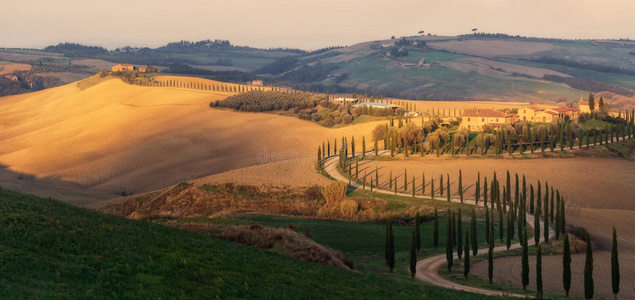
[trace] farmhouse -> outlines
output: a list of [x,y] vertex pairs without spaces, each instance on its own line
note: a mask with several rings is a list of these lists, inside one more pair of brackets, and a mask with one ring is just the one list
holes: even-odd
[[358,99],[354,98],[337,98],[333,100],[335,103],[344,104],[353,103],[357,103],[358,101]]
[[539,118],[539,115],[544,115],[545,109],[537,106],[528,106],[530,107],[525,107],[518,110],[518,114],[519,120],[523,121],[524,122],[542,122],[541,118]]
[[591,108],[590,110],[589,102],[584,100],[582,97],[581,97],[578,103],[579,105],[579,109],[581,113],[591,113]]
[[388,108],[393,110],[394,111],[395,111],[400,108],[400,106],[392,104],[382,103],[368,102],[364,102],[362,103],[361,103],[354,105],[355,107],[366,106],[374,108],[379,108],[384,109]]
[[460,128],[463,129],[479,131],[482,130],[484,125],[491,125],[495,127],[499,127],[503,124],[513,124],[514,120],[514,116],[501,111],[490,109],[466,109],[463,113]]
[[137,68],[138,72],[143,72],[143,73],[147,72],[147,68],[142,66],[140,66]]
[[253,80],[251,83],[251,85],[256,86],[261,86],[263,85],[263,81],[261,80]]
[[119,72],[130,71],[134,71],[134,66],[130,64],[119,64],[112,67],[112,72]]
[[580,110],[576,108],[570,107],[558,107],[550,110],[556,113],[557,113],[557,117],[562,119],[566,119],[567,116],[570,120],[577,120],[579,116],[580,112]]

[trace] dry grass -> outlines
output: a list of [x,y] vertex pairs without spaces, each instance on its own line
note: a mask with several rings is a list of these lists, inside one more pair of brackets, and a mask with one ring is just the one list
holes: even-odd
[[348,270],[354,270],[354,263],[346,259],[342,252],[327,247],[317,243],[308,237],[294,231],[293,228],[272,228],[259,225],[233,226],[228,226],[212,224],[192,223],[169,222],[166,224],[182,229],[207,234],[211,234],[216,237],[252,247],[282,254],[297,258],[303,260],[337,267]]
[[429,47],[465,54],[485,57],[508,56],[527,56],[542,52],[551,52],[554,47],[552,43],[515,41],[497,40],[465,40],[461,41],[457,40],[449,41],[428,43]]
[[9,74],[14,72],[15,71],[24,71],[29,70],[33,67],[31,65],[27,64],[14,63],[10,63],[8,64],[2,65],[2,69],[0,69],[0,75]]

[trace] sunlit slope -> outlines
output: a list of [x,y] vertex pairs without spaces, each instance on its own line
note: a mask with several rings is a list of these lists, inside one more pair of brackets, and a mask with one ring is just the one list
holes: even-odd
[[308,167],[317,154],[317,144],[325,139],[354,134],[361,140],[361,134],[369,132],[376,123],[371,122],[341,129],[327,129],[312,123],[295,118],[266,114],[244,113],[209,108],[209,102],[227,97],[231,93],[220,93],[179,88],[141,87],[126,84],[115,78],[82,90],[74,84],[29,94],[0,98],[0,165],[15,173],[34,174],[38,181],[61,181],[77,183],[82,187],[115,194],[123,191],[136,193],[160,188],[183,181],[231,170],[261,164],[267,153],[265,162],[307,157],[298,161]]

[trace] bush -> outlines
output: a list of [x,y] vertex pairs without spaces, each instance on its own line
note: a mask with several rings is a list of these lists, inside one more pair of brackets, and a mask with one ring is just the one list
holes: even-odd
[[346,195],[346,184],[338,181],[336,181],[329,184],[322,189],[322,194],[325,199],[327,204],[333,204],[337,203],[343,199]]
[[357,213],[359,209],[359,206],[357,202],[351,199],[344,199],[340,204],[340,211],[342,215],[342,216],[350,218],[354,217]]

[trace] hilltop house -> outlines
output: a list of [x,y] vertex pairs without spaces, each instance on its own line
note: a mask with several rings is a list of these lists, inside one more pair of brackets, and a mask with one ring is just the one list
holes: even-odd
[[119,72],[130,71],[134,71],[134,66],[130,64],[119,64],[112,67],[112,72]]
[[560,107],[552,109],[550,111],[557,113],[557,118],[565,119],[568,116],[570,120],[577,120],[579,116],[580,112],[580,110],[576,108],[570,107]]
[[364,102],[362,103],[361,103],[354,105],[355,107],[366,106],[374,108],[388,109],[392,109],[394,112],[402,106],[397,105],[384,103],[368,102]]
[[581,113],[591,113],[591,108],[590,110],[589,102],[584,100],[582,97],[581,97],[578,103],[579,105],[579,109]]
[[253,80],[251,83],[252,86],[261,86],[263,85],[263,81],[261,80]]
[[490,109],[467,109],[463,112],[462,119],[460,126],[460,129],[464,129],[478,131],[482,130],[484,125],[490,125],[495,127],[499,127],[503,124],[513,124],[514,120],[514,115],[505,113],[501,111]]
[[354,98],[340,98],[342,97],[332,100],[336,103],[340,104],[357,103],[358,101],[358,99]]

